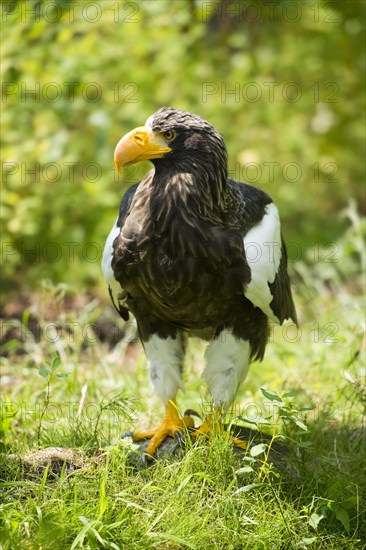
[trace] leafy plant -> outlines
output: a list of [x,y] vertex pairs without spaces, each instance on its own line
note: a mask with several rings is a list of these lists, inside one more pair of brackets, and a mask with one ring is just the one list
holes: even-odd
[[55,378],[62,379],[68,376],[68,374],[60,372],[57,372],[61,366],[61,361],[60,356],[56,355],[51,362],[46,360],[43,367],[39,368],[38,372],[41,377],[45,379],[45,387],[38,395],[38,399],[41,405],[39,413],[39,418],[37,432],[37,440],[40,444],[43,420],[48,409],[50,404],[51,394],[51,384]]
[[296,403],[291,400],[299,394],[299,390],[294,390],[286,392],[281,395],[275,392],[262,388],[260,389],[265,398],[270,400],[277,410],[279,419],[284,423],[286,438],[290,440],[300,447],[310,447],[313,443],[309,439],[305,439],[305,436],[309,436],[310,431],[303,418],[305,412],[314,410],[314,407],[298,407]]

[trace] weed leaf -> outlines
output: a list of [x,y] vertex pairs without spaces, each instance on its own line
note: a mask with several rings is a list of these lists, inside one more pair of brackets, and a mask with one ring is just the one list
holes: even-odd
[[282,399],[277,393],[266,390],[264,388],[260,388],[262,393],[264,396],[265,397],[271,401],[275,401],[280,402],[284,401]]

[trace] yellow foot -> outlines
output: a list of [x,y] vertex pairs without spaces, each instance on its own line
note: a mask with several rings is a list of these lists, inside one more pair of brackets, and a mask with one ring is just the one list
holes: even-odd
[[194,443],[200,436],[208,439],[212,433],[221,433],[226,434],[234,445],[242,449],[247,449],[247,442],[244,440],[233,436],[226,431],[224,426],[222,422],[222,409],[216,408],[213,414],[208,414],[201,426],[197,429],[191,432],[191,437]]
[[178,440],[183,438],[182,435],[187,428],[194,428],[194,421],[190,416],[185,414],[183,418],[179,416],[176,405],[172,400],[166,405],[165,415],[161,423],[155,428],[146,431],[136,432],[131,434],[134,442],[140,441],[146,439],[152,439],[146,449],[146,453],[153,455],[168,435]]
[[245,450],[249,447],[248,446],[247,442],[243,439],[237,438],[231,435],[230,434],[230,438],[234,446],[238,447],[244,450]]

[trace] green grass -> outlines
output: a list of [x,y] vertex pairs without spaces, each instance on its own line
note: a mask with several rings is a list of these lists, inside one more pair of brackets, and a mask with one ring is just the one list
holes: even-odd
[[[56,367],[51,379],[37,367],[35,352],[42,344],[36,345],[29,357],[11,358],[11,374],[16,382],[9,392],[3,431],[3,450],[20,454],[30,450],[55,445],[85,450],[87,456],[101,455],[101,459],[73,472],[64,468],[57,474],[45,471],[25,471],[19,464],[7,463],[2,491],[2,543],[4,548],[263,548],[362,548],[361,540],[365,535],[364,503],[365,481],[362,476],[365,462],[361,433],[362,394],[358,384],[347,382],[343,375],[343,368],[357,340],[352,327],[347,324],[342,327],[342,345],[328,345],[326,350],[306,342],[292,344],[273,341],[263,365],[254,364],[248,381],[241,390],[236,411],[253,419],[260,409],[262,418],[278,408],[278,402],[267,399],[257,388],[262,384],[274,392],[297,389],[299,393],[288,401],[285,412],[307,424],[310,435],[288,423],[277,422],[273,415],[267,428],[288,441],[298,474],[278,473],[265,462],[263,455],[255,458],[257,469],[242,473],[226,439],[216,436],[209,446],[190,447],[180,461],[160,462],[147,471],[133,471],[127,461],[128,443],[119,442],[119,434],[137,421],[151,423],[158,420],[162,409],[150,392],[143,354],[138,355],[136,364],[123,371],[123,351],[128,348],[123,344],[111,352],[102,344],[96,344],[81,352],[80,341],[67,351],[67,360]],[[200,363],[202,348],[196,341],[190,349],[187,370],[187,393],[181,400],[182,406],[200,406],[201,384],[197,375],[194,358]],[[83,384],[89,384],[82,414],[77,416]],[[124,395],[138,396],[138,403],[116,398],[120,392],[123,387]],[[354,378],[362,362],[356,359],[348,370]],[[297,409],[313,405],[315,410],[300,413]],[[304,440],[314,443],[308,447],[301,447]],[[57,371],[68,376],[57,378]],[[40,368],[51,371],[49,364]],[[39,358],[46,352],[39,348]]]
[[[365,498],[366,494],[364,417],[366,397],[362,351],[363,303],[359,293],[361,279],[356,270],[346,277],[344,271],[351,268],[351,261],[343,262],[341,255],[336,266],[295,265],[296,298],[301,320],[301,333],[276,327],[264,361],[252,365],[248,378],[240,390],[234,408],[234,418],[259,425],[287,444],[292,469],[278,472],[266,459],[268,448],[259,454],[249,452],[246,460],[239,462],[225,438],[215,434],[210,444],[188,445],[185,455],[177,460],[159,461],[147,470],[135,471],[129,463],[130,442],[120,439],[121,432],[136,426],[153,425],[161,417],[162,407],[150,389],[146,368],[146,361],[139,344],[119,343],[114,349],[85,334],[86,326],[101,314],[97,300],[80,310],[66,311],[58,292],[50,290],[43,295],[38,310],[45,313],[56,307],[61,324],[73,323],[71,333],[59,329],[59,338],[44,337],[37,343],[28,337],[24,355],[18,355],[16,343],[7,343],[8,356],[3,358],[3,391],[1,520],[2,528],[0,541],[4,549],[152,548],[167,549],[296,549],[362,549],[366,538]],[[204,344],[193,339],[188,350],[185,372],[186,392],[178,397],[180,408],[207,409],[205,390],[199,377],[203,363]],[[80,454],[83,466],[73,470],[61,464],[58,469],[39,467],[30,469],[12,457],[53,446],[72,448]],[[348,243],[358,244],[352,233]]]

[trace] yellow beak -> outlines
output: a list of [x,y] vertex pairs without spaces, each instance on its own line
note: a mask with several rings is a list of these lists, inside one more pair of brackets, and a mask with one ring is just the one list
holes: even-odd
[[114,156],[114,163],[118,172],[120,172],[122,166],[137,163],[144,160],[149,160],[163,157],[164,155],[172,150],[171,148],[167,146],[163,138],[144,127],[138,127],[133,130],[120,139],[115,149]]

